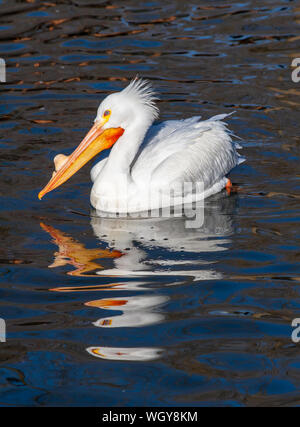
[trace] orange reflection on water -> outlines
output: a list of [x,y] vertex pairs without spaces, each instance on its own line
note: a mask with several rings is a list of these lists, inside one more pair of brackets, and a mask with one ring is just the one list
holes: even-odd
[[62,292],[72,292],[99,291],[112,290],[115,288],[119,289],[120,284],[116,283],[112,283],[114,284],[95,285],[91,286],[85,286],[65,287],[60,287],[48,289],[51,291]]
[[[46,232],[50,234],[53,239],[53,241],[59,248],[58,252],[54,252],[54,262],[47,267],[51,268],[60,267],[69,264],[75,267],[75,270],[66,273],[73,276],[92,276],[89,274],[84,274],[97,269],[104,269],[101,265],[94,261],[95,259],[104,258],[118,258],[123,255],[120,251],[114,250],[109,250],[94,248],[96,249],[88,249],[81,243],[69,236],[51,226],[46,225],[41,222],[40,225]],[[96,277],[96,274],[91,275]]]
[[85,305],[88,306],[96,307],[105,309],[106,308],[117,307],[126,305],[128,301],[128,299],[121,299],[113,298],[111,299],[103,299],[86,302]]

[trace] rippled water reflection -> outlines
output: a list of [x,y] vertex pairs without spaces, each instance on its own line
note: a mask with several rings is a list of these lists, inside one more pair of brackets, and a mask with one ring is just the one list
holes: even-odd
[[[299,88],[291,79],[290,61],[299,55],[299,8],[296,1],[202,2],[168,1],[164,2],[110,1],[5,1],[1,1],[0,56],[7,61],[7,83],[1,83],[0,128],[1,135],[0,244],[1,317],[7,320],[7,343],[0,343],[0,405],[257,405],[299,405],[299,345],[291,341],[291,320],[300,316],[299,280]],[[229,125],[242,139],[247,162],[232,172],[231,179],[238,188],[237,194],[222,193],[211,199],[206,207],[204,225],[198,229],[185,229],[183,219],[120,219],[96,218],[89,206],[89,167],[85,168],[61,188],[39,202],[36,195],[51,175],[53,155],[62,152],[69,154],[89,128],[99,102],[107,93],[121,89],[137,73],[151,80],[160,94],[161,120],[202,114],[203,118],[236,110]]]

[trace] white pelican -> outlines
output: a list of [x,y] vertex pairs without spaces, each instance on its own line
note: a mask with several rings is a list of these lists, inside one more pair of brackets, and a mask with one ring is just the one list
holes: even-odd
[[[226,175],[236,166],[244,160],[235,149],[242,147],[232,141],[232,133],[226,128],[226,124],[222,121],[229,114],[221,114],[201,122],[199,116],[183,120],[172,120],[153,125],[154,120],[158,118],[158,109],[155,103],[156,98],[149,81],[135,79],[121,92],[111,94],[104,99],[98,109],[94,125],[80,144],[70,156],[57,155],[55,159],[56,169],[50,181],[39,194],[39,200],[48,192],[59,186],[67,180],[94,156],[103,150],[111,148],[109,156],[96,164],[90,172],[93,185],[90,198],[92,206],[98,211],[120,213],[140,212],[163,206],[160,195],[177,185],[181,186],[185,183],[202,183],[202,187],[181,190],[189,202],[205,198],[220,191],[225,187],[231,185]],[[168,201],[170,207],[176,205],[181,198],[174,192]]]

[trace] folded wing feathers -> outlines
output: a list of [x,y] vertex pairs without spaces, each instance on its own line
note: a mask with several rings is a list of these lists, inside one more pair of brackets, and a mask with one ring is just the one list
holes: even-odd
[[[172,131],[166,139],[165,143],[169,148],[168,150],[170,154],[160,165],[154,172],[155,176],[158,181],[163,178],[165,171],[168,170],[168,175],[175,180],[191,181],[193,182],[200,181],[204,182],[206,189],[224,177],[233,168],[245,160],[236,150],[240,146],[231,140],[235,135],[231,131],[227,129],[227,124],[221,121],[231,114],[221,114],[204,121],[199,121],[199,118],[194,118],[178,122],[178,126]],[[172,154],[172,147],[174,143],[174,150]]]

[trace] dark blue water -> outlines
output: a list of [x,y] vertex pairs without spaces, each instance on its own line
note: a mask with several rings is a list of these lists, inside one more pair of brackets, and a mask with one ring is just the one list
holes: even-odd
[[[0,315],[7,323],[7,341],[0,344],[0,405],[121,405],[298,406],[300,397],[300,345],[291,340],[292,320],[300,316],[299,224],[300,220],[299,123],[299,86],[291,80],[291,62],[299,53],[299,6],[296,1],[201,2],[191,1],[140,2],[136,1],[0,1],[0,56],[7,62],[7,83],[1,83],[0,128],[0,236]],[[182,219],[136,220],[96,218],[89,205],[90,182],[88,165],[63,186],[40,201],[36,197],[53,172],[52,158],[58,153],[69,154],[80,141],[92,123],[99,103],[108,93],[122,89],[137,73],[151,80],[160,95],[161,120],[201,115],[205,118],[222,113],[236,112],[229,120],[230,128],[241,137],[247,161],[229,175],[238,191],[229,196],[224,191],[207,202],[203,227],[187,230]]]

